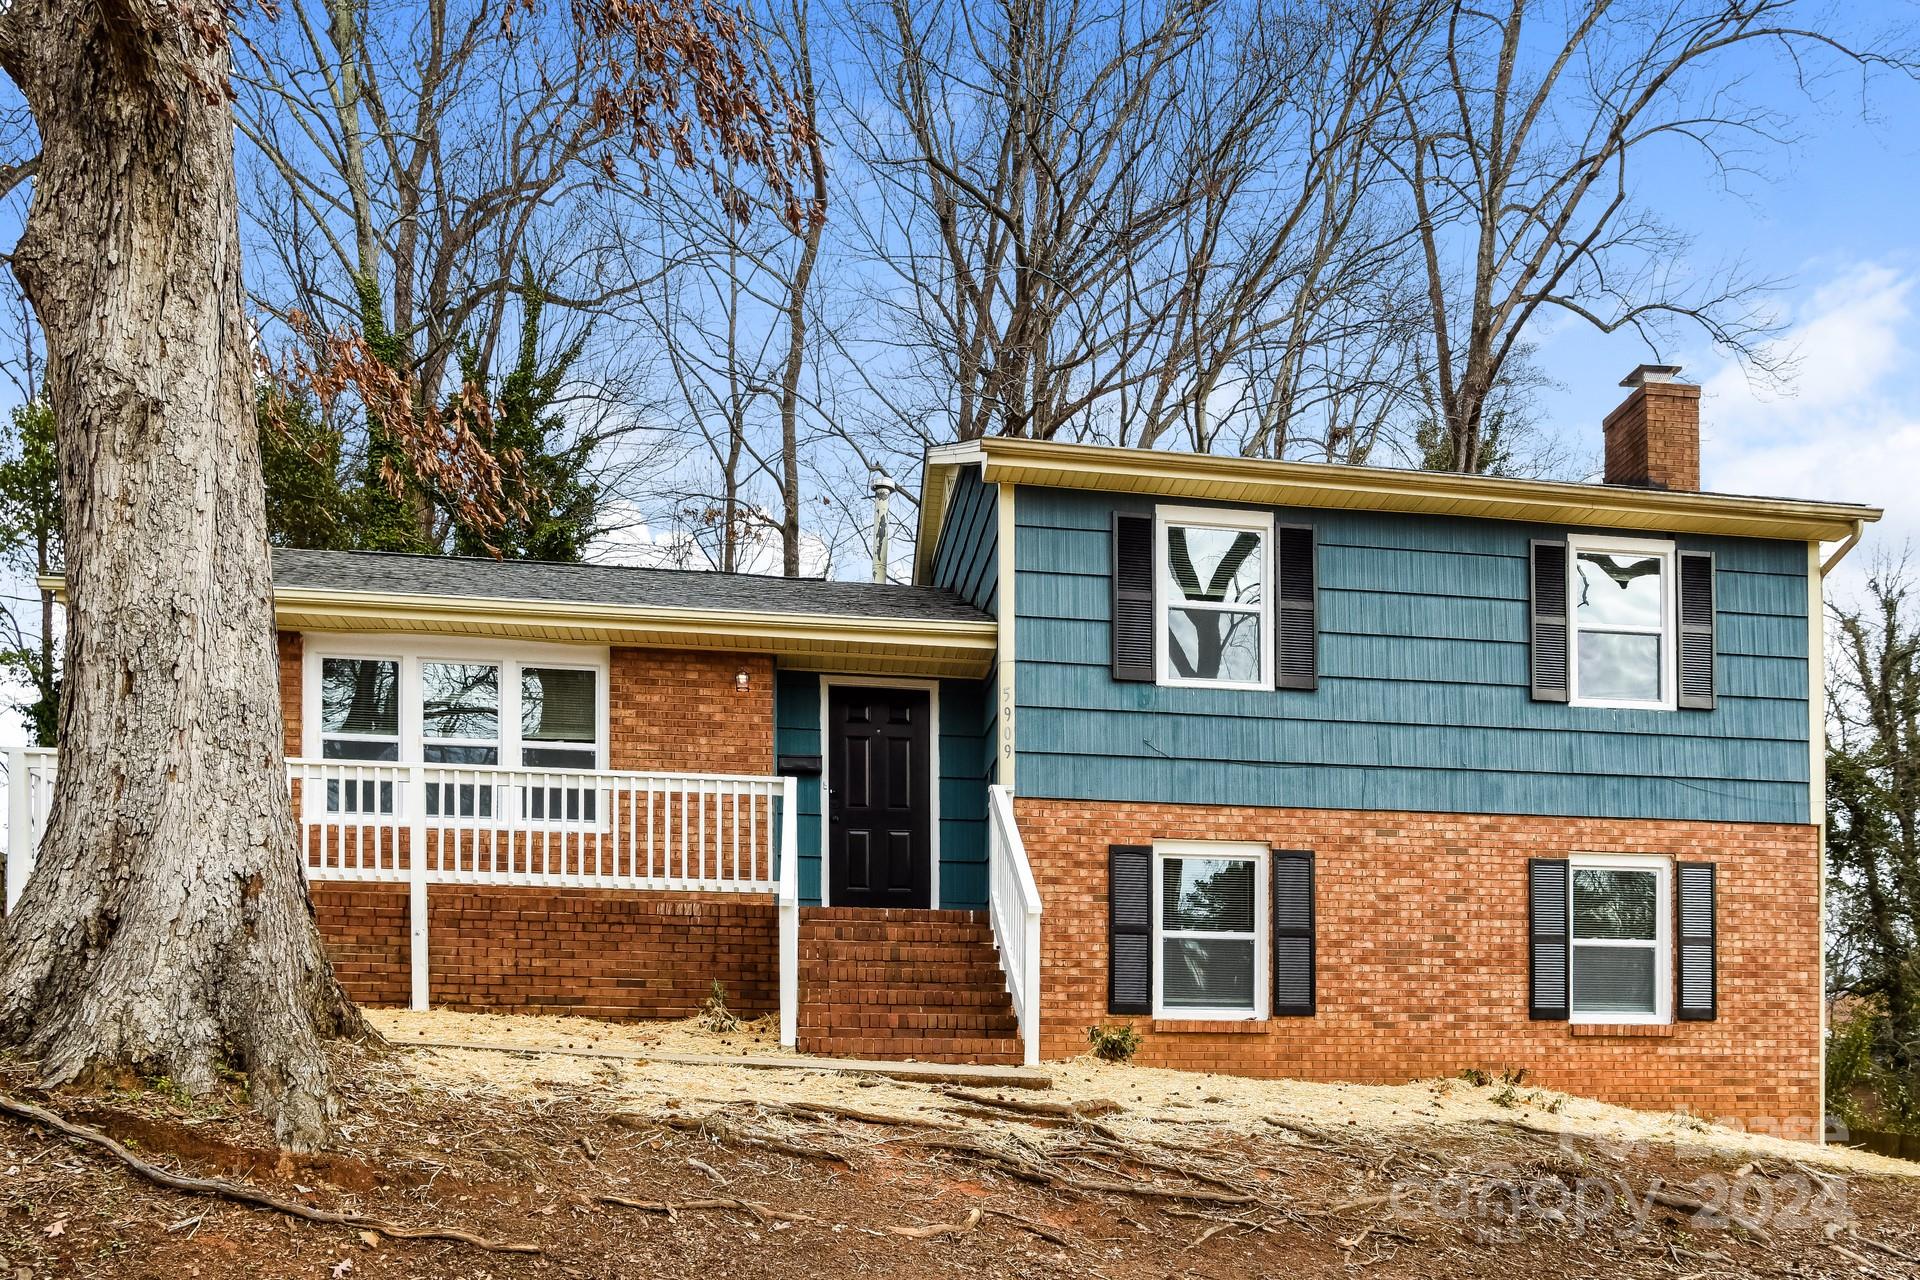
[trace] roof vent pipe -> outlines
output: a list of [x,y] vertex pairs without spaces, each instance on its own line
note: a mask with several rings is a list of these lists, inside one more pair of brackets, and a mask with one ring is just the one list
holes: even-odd
[[888,516],[889,500],[899,486],[883,469],[875,468],[870,488],[874,501],[874,531],[873,582],[885,584],[888,580],[889,548],[889,527]]

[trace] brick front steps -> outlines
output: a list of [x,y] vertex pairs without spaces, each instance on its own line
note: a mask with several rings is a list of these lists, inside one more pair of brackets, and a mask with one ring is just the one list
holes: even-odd
[[800,918],[798,1048],[802,1053],[927,1062],[1018,1065],[1023,1060],[1016,1019],[985,912],[846,908],[806,908]]

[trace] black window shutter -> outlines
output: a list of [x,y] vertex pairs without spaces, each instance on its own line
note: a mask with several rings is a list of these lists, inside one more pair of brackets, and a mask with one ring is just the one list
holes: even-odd
[[1712,710],[1715,705],[1715,583],[1713,554],[1701,552],[1681,552],[1678,557],[1678,706],[1683,709]]
[[1312,851],[1276,850],[1271,853],[1271,928],[1272,974],[1271,1009],[1274,1016],[1313,1016],[1316,1006],[1314,868]]
[[1569,651],[1568,548],[1564,541],[1536,540],[1531,543],[1530,668],[1531,694],[1534,700],[1564,702],[1568,700]]
[[1112,846],[1109,850],[1109,1012],[1117,1014],[1147,1014],[1151,1012],[1153,963],[1151,931],[1152,909],[1151,850],[1148,846]]
[[1311,526],[1283,526],[1278,529],[1278,557],[1277,684],[1278,688],[1313,690],[1317,684],[1317,643],[1315,533]]
[[1115,512],[1112,521],[1111,671],[1116,681],[1153,682],[1155,677],[1154,596],[1154,522],[1152,516]]
[[1677,932],[1678,999],[1676,1017],[1685,1021],[1711,1021],[1717,1018],[1716,896],[1716,867],[1714,863],[1684,862],[1676,865],[1679,928]]
[[1529,1013],[1533,1020],[1568,1020],[1570,1012],[1569,961],[1569,865],[1566,860],[1528,859],[1530,983]]

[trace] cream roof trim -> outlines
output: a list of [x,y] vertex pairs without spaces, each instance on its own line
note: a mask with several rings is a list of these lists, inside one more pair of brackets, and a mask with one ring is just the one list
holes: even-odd
[[1389,511],[1592,527],[1832,542],[1850,537],[1860,523],[1878,521],[1883,511],[1872,507],[1781,498],[1686,492],[1319,463],[1290,462],[1004,438],[989,438],[927,451],[915,581],[925,581],[957,468],[978,464],[984,482],[1148,494],[1158,497],[1311,508]]
[[[998,627],[992,621],[901,619],[442,596],[282,587],[275,590],[275,625],[282,630],[429,633],[771,654],[799,669],[981,678],[992,668]],[[49,576],[40,582],[64,596],[64,579]]]

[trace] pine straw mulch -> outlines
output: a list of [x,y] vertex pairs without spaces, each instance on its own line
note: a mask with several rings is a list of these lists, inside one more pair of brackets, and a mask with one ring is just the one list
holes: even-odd
[[[317,1156],[283,1156],[239,1097],[191,1103],[164,1090],[39,1096],[19,1065],[0,1058],[0,1091],[118,1140],[131,1156],[174,1175],[224,1178],[309,1209],[379,1218],[405,1228],[444,1228],[538,1251],[515,1255],[450,1240],[409,1240],[155,1185],[99,1146],[76,1143],[47,1124],[0,1116],[0,1280],[77,1276],[280,1280],[284,1277],[893,1277],[1375,1276],[1390,1277],[1920,1277],[1920,1180],[1780,1143],[1757,1155],[1656,1141],[1555,1133],[1551,1096],[1531,1093],[1476,1118],[1373,1125],[1230,1105],[1219,1077],[1196,1078],[1203,1094],[1184,1107],[1147,1102],[1163,1074],[1077,1063],[1065,1088],[1036,1093],[946,1089],[812,1073],[705,1068],[709,1088],[661,1092],[665,1068],[570,1057],[334,1049],[342,1107],[335,1149]],[[1444,1112],[1465,1085],[1429,1083]]]

